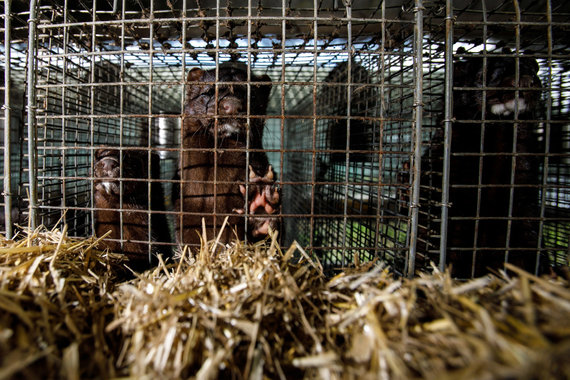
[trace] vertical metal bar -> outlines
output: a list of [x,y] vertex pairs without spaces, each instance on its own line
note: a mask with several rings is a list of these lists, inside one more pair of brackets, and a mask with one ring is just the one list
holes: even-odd
[[[384,149],[383,138],[383,134],[385,126],[385,58],[386,25],[385,10],[385,2],[383,1],[381,5],[381,31],[380,54],[380,111],[379,116],[381,117],[380,124],[378,152],[378,176],[377,199],[378,204],[376,206],[376,223],[374,241],[374,248],[375,257],[379,257],[380,233],[381,221],[383,221],[384,211],[384,207],[381,207],[382,192],[383,176],[383,153]],[[386,255],[386,251],[382,251],[383,257]],[[382,225],[383,231],[386,227]]]
[[175,211],[178,213],[173,217],[176,219],[174,225],[179,227],[175,228],[174,239],[181,242],[183,241],[183,226],[182,211],[184,210],[183,201],[184,194],[183,191],[183,179],[182,170],[184,137],[183,133],[185,121],[186,113],[185,109],[187,89],[185,84],[186,76],[186,66],[187,48],[194,48],[188,43],[187,34],[187,2],[183,1],[182,39],[182,70],[181,74],[182,94],[180,101],[180,130],[179,128],[178,160],[177,169],[178,181],[172,184],[173,188],[176,186],[178,187],[179,200],[179,206]]
[[28,165],[29,203],[29,223],[31,228],[35,229],[37,225],[37,172],[36,167],[37,151],[36,138],[37,128],[35,116],[36,84],[36,70],[35,70],[37,31],[37,9],[36,11],[37,0],[30,0],[30,6],[28,40],[28,52],[27,63],[28,67],[27,76],[27,88],[28,96],[27,103],[28,113],[27,117],[28,153]]
[[443,272],[445,269],[446,260],[447,232],[449,212],[450,167],[453,107],[452,101],[453,81],[453,0],[446,0],[446,42],[445,61],[444,118],[444,151],[442,181],[441,220],[439,269]]
[[348,212],[348,196],[350,167],[350,146],[351,114],[352,75],[352,35],[351,6],[351,1],[345,1],[347,22],[347,49],[348,53],[347,70],[347,81],[346,94],[347,98],[346,121],[346,133],[347,139],[345,147],[347,153],[345,155],[345,167],[344,190],[343,213],[342,244],[342,267],[345,267],[349,264],[346,258],[347,250],[347,236],[348,220],[347,216]]
[[[285,71],[286,60],[285,59],[286,37],[286,33],[287,25],[285,17],[286,17],[286,4],[285,0],[282,0],[282,18],[281,23],[282,31],[281,50],[282,48],[281,57],[280,99],[281,112],[280,116],[280,162],[279,160],[281,180],[282,182],[284,180],[285,140],[285,132],[284,134],[285,126],[285,80],[286,76]],[[280,233],[282,238],[285,228],[285,220],[281,223],[281,229]]]
[[[218,168],[218,139],[219,125],[224,122],[219,119],[219,89],[220,73],[219,74],[220,59],[220,0],[216,0],[216,34],[215,57],[215,85],[214,110],[215,120],[213,157],[214,155],[213,180],[213,193],[214,197],[213,202],[213,229],[214,237],[217,233],[217,198],[218,190],[217,186]],[[249,216],[248,199],[248,195],[249,191],[246,191],[244,209],[246,210],[245,215],[244,225],[247,226],[247,220]],[[248,185],[248,174],[246,174],[246,188]],[[250,173],[249,172],[246,167],[246,173]],[[228,7],[232,6],[228,3]]]
[[[94,117],[95,111],[95,90],[93,85],[95,82],[95,78],[96,58],[94,55],[89,62],[90,66],[89,81],[89,97],[90,117],[89,121],[90,133],[90,140],[91,146],[95,146],[95,121]],[[95,49],[96,43],[95,39],[96,33],[95,27],[93,24],[92,28],[91,45],[91,49]],[[94,181],[91,181],[90,185],[92,204],[93,206],[95,204],[94,191]],[[92,230],[94,234],[96,232],[95,225],[95,213],[93,209],[92,212],[91,218],[92,226]],[[94,168],[94,150],[91,150],[90,154],[90,158],[91,168]],[[92,172],[94,176],[94,171],[92,171]]]
[[[119,235],[121,251],[124,246],[124,236],[123,232],[124,222],[123,208],[124,188],[124,183],[123,178],[124,172],[123,168],[124,164],[123,160],[124,136],[124,127],[125,119],[124,115],[125,109],[124,103],[125,99],[125,54],[120,54],[120,69],[119,116],[119,164],[120,168],[119,173],[119,221],[120,231]],[[125,30],[126,0],[123,0],[121,14],[121,51],[125,52]],[[92,46],[95,47],[95,35],[95,23],[93,26],[93,42]],[[92,102],[94,97],[92,92]],[[94,13],[93,18],[96,17]]]
[[[515,173],[516,169],[517,151],[518,129],[520,123],[517,123],[519,111],[518,101],[514,101],[514,118],[512,142],[511,171],[509,190],[509,202],[507,218],[507,230],[505,240],[505,262],[508,262],[510,250],[510,241],[512,230],[512,223],[514,199]],[[515,36],[515,55],[514,59],[515,63],[515,87],[514,100],[519,99],[520,73],[519,67],[520,43],[520,27],[521,19],[520,8],[518,0],[512,0],[516,15]]]
[[[246,106],[246,174],[247,181],[249,181],[250,151],[251,121],[251,79],[252,64],[251,57],[251,23],[252,25],[251,16],[251,0],[248,0],[247,7],[247,70],[246,74],[247,78],[246,97],[247,101]],[[248,241],[247,237],[249,233],[247,221],[250,217],[245,217],[244,222],[245,240]],[[249,207],[246,207],[249,203],[248,195],[249,191],[246,191],[245,198],[246,196],[246,201],[244,209],[246,210],[246,215],[249,215]]]
[[415,265],[417,242],[417,235],[419,208],[420,190],[421,160],[421,144],[422,138],[421,133],[421,129],[423,117],[423,103],[422,101],[423,93],[423,7],[422,0],[416,0],[414,9],[415,15],[414,34],[415,40],[415,44],[414,48],[415,56],[414,68],[415,72],[414,105],[414,123],[413,127],[414,137],[414,170],[412,184],[411,218],[410,239],[410,248],[407,267],[407,277],[412,278],[415,271]]
[[5,57],[4,87],[5,85],[4,110],[4,186],[3,190],[4,200],[5,224],[5,232],[8,239],[12,238],[13,230],[11,214],[12,201],[11,184],[11,0],[5,0],[5,31],[4,35]]
[[[63,86],[61,92],[61,97],[62,101],[61,108],[61,113],[62,117],[61,122],[61,148],[63,148],[61,151],[61,174],[62,178],[61,183],[61,191],[62,195],[61,200],[61,216],[65,215],[65,207],[67,203],[66,198],[66,156],[67,150],[65,149],[66,143],[66,127],[67,121],[65,117],[67,113],[67,107],[66,103],[67,89],[66,85],[67,77],[67,57],[69,52],[68,35],[68,27],[63,26],[63,46],[64,56],[62,60],[63,69],[62,74],[62,82]],[[67,23],[68,0],[64,0],[64,23]]]
[[[314,47],[313,56],[312,101],[312,119],[311,164],[311,193],[310,208],[309,231],[309,246],[314,248],[315,222],[315,185],[316,175],[315,171],[316,165],[316,144],[317,116],[317,68],[318,48],[317,44],[318,28],[318,24],[317,20],[318,14],[318,0],[313,0],[313,34],[313,40]],[[283,53],[285,57],[285,50]]]
[[481,114],[480,119],[481,131],[480,135],[478,173],[476,210],[475,221],[475,225],[473,237],[473,253],[471,267],[471,277],[475,277],[475,267],[478,251],[478,234],[480,221],[483,181],[483,167],[485,152],[485,136],[487,125],[486,109],[487,101],[487,45],[488,33],[487,28],[488,24],[487,19],[487,15],[486,0],[481,1],[483,25],[483,54],[481,104]]
[[[549,253],[545,252],[541,252],[543,238],[545,211],[546,213],[546,190],[548,182],[549,164],[550,139],[551,129],[552,107],[552,90],[546,92],[546,112],[544,124],[544,140],[545,144],[544,149],[544,164],[542,176],[541,201],[540,204],[540,217],[537,248],[538,252],[535,265],[535,274],[538,274],[540,263],[540,255]],[[547,0],[546,18],[547,20],[547,47],[548,51],[547,66],[547,81],[546,88],[551,89],[552,87],[552,12],[551,1]]]
[[152,96],[153,92],[153,79],[154,37],[154,0],[150,0],[150,26],[149,31],[150,35],[149,52],[149,74],[148,97],[147,130],[147,193],[148,197],[146,206],[148,227],[147,231],[148,263],[152,262],[152,220],[152,178],[152,165],[151,161],[152,157],[151,148],[152,144],[153,100]]
[[[90,109],[89,124],[89,138],[90,146],[94,147],[95,145],[94,117],[93,119],[94,112],[94,89],[92,83],[94,83],[94,65],[95,57],[91,57],[90,64],[90,72],[89,76],[91,85],[89,87],[89,105]],[[94,208],[95,204],[95,196],[94,181],[92,177],[89,184],[91,206],[92,204],[91,213],[91,233],[95,235],[96,231],[95,224],[95,212]],[[94,169],[95,152],[92,148],[89,153],[89,160],[91,171],[91,176],[94,177]],[[92,42],[91,46],[94,47],[95,46]],[[122,46],[120,51],[124,51]],[[114,5],[114,11],[116,8]]]

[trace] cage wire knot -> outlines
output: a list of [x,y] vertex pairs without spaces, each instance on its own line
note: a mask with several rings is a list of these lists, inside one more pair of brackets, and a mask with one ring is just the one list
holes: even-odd
[[418,202],[410,202],[410,203],[409,207],[413,209],[415,208],[419,208],[420,207],[420,203]]
[[[427,9],[423,6],[414,6],[413,8],[413,12],[416,13],[420,11],[423,11]],[[408,8],[411,10],[412,8],[413,7]]]

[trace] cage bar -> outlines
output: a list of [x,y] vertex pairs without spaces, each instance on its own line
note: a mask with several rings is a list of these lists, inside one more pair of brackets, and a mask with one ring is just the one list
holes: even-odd
[[4,34],[5,38],[4,45],[5,53],[4,58],[6,63],[4,69],[4,126],[4,141],[3,151],[4,155],[3,178],[4,217],[6,237],[9,239],[13,236],[12,217],[12,189],[11,150],[12,146],[11,135],[12,125],[11,121],[12,117],[11,86],[11,69],[10,65],[11,59],[11,0],[6,0],[4,12]]

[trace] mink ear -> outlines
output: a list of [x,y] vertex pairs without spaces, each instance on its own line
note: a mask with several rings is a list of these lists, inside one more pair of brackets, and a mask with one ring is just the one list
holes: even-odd
[[[464,59],[463,57],[454,57],[453,72],[453,80],[456,85],[461,85],[464,83],[466,75],[468,74],[468,70],[470,65],[469,62],[472,60],[469,58]],[[456,54],[461,55],[469,54],[463,46],[461,46],[456,50]]]
[[204,73],[204,72],[202,69],[198,68],[194,68],[188,73],[187,80],[189,82],[193,82],[200,81]]
[[465,48],[465,47],[462,46],[457,49],[456,54],[462,54],[460,55],[467,54],[467,52]]
[[202,81],[202,78],[206,75],[206,71],[199,68],[194,68],[188,73],[187,80],[188,84],[186,86],[187,99],[192,99],[199,95],[202,90],[203,86],[195,83]]

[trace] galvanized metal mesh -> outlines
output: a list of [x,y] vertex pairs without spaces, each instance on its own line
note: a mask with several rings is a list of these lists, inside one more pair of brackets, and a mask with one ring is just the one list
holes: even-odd
[[[569,48],[565,31],[570,25],[570,7],[562,1],[468,1],[441,3],[414,1],[219,1],[34,1],[30,4],[12,0],[2,3],[2,94],[4,103],[2,149],[4,232],[13,235],[12,224],[30,216],[32,223],[53,226],[63,217],[72,235],[88,236],[94,233],[94,163],[96,150],[103,147],[154,152],[161,157],[161,178],[146,180],[162,184],[167,204],[166,211],[147,209],[149,215],[159,212],[168,216],[172,233],[178,212],[172,206],[172,188],[181,184],[175,176],[181,151],[180,128],[183,118],[185,79],[191,67],[213,68],[227,61],[244,61],[255,75],[268,74],[272,80],[272,90],[266,118],[263,146],[278,175],[282,191],[281,238],[286,245],[295,240],[319,257],[330,271],[379,258],[388,261],[396,273],[411,275],[417,270],[429,269],[430,262],[466,267],[459,277],[478,275],[479,252],[491,250],[507,262],[514,243],[505,238],[505,246],[487,247],[477,238],[457,248],[449,237],[457,219],[468,219],[476,229],[488,219],[504,219],[507,236],[521,218],[512,208],[502,217],[485,217],[476,204],[475,212],[458,216],[450,212],[455,188],[485,189],[484,173],[473,183],[450,183],[446,178],[447,165],[462,155],[448,146],[453,128],[464,123],[491,128],[495,122],[483,115],[472,121],[453,114],[452,98],[459,91],[483,91],[488,98],[497,89],[484,87],[466,89],[453,86],[451,61],[499,54],[518,61],[532,55],[539,63],[541,108],[532,120],[517,120],[518,125],[531,125],[541,145],[538,158],[536,213],[531,218],[538,238],[526,250],[532,253],[536,273],[544,256],[554,265],[568,265],[570,226],[570,103]],[[507,153],[514,163],[524,154],[514,148]],[[519,187],[515,179],[505,186],[514,195]],[[486,149],[470,153],[485,163]]]

